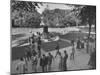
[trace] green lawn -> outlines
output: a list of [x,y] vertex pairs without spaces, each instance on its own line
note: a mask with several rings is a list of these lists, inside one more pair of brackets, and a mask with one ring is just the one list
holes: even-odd
[[[54,50],[56,47],[58,41],[61,49],[62,48],[70,46],[71,44],[67,42],[60,40],[56,41],[46,43],[42,43],[42,49],[47,52],[50,51]],[[23,57],[26,49],[30,49],[29,48],[28,44],[27,46],[17,47],[13,47],[12,50],[12,60],[19,59],[17,58]]]
[[14,34],[16,35],[12,35],[12,40],[15,40],[21,37],[24,37],[26,35],[24,34]]
[[75,40],[80,38],[81,39],[82,39],[87,36],[89,35],[87,33],[75,32],[69,32],[69,33],[64,35],[60,35],[60,39],[61,38],[69,40],[73,40],[71,39]]
[[[57,41],[55,41],[46,43],[42,42],[42,49],[47,52],[50,51],[54,50],[56,47],[58,41],[60,45],[60,48],[62,48],[70,46],[71,44],[65,41],[59,40]],[[75,40],[79,38],[81,38],[82,40],[83,37],[89,35],[87,33],[75,32],[68,32],[70,33],[64,35],[60,35],[58,36],[62,39],[70,40],[74,39]],[[25,46],[21,47],[13,47],[12,50],[12,54],[11,52],[12,56],[12,60],[14,60],[24,56],[24,53],[26,49],[30,49],[29,48],[28,46]],[[27,43],[27,39],[23,40],[18,41],[21,43],[19,44]]]

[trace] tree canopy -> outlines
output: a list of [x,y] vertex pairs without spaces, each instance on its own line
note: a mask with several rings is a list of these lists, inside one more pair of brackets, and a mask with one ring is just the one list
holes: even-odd
[[[95,24],[96,20],[96,6],[92,6],[84,5],[74,5],[74,7],[72,11],[75,12],[76,15],[82,20],[81,23],[81,24],[92,23],[90,24]],[[76,12],[77,12],[77,13],[76,14]]]
[[95,24],[96,18],[96,6],[84,6],[81,11],[79,15],[80,17],[81,15],[82,22],[87,22],[93,24]]
[[92,25],[93,23],[95,26],[96,20],[96,8],[95,6],[79,5],[69,5],[69,6],[74,8],[72,9],[53,9],[51,10],[46,8],[41,15],[37,10],[37,8],[40,8],[40,6],[38,6],[43,4],[41,2],[37,2],[23,1],[19,1],[11,0],[11,14],[12,26],[15,27],[40,27],[41,19],[42,16],[44,18],[42,19],[45,25],[47,25],[53,27],[66,26],[70,26],[68,25],[72,26],[81,25],[86,24],[84,25],[88,24]]
[[12,0],[11,3],[11,14],[12,26],[15,27],[39,27],[41,21],[40,17],[42,16],[37,12],[36,8],[39,8],[39,5],[37,4],[42,4],[38,2],[34,2],[22,1],[18,1]]
[[80,21],[76,16],[71,10],[67,10],[57,9],[52,10],[46,9],[45,10],[42,15],[43,15],[44,19],[44,23],[49,26],[59,26],[57,27],[62,26],[68,26],[69,23],[72,27],[72,25],[76,25],[80,23]]

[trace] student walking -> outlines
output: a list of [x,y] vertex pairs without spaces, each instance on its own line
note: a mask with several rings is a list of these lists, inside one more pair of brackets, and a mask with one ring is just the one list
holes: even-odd
[[77,42],[77,49],[80,49],[81,47],[81,41],[79,39]]
[[48,69],[48,57],[47,55],[44,62],[45,64],[45,70],[47,73]]
[[38,57],[41,57],[41,47],[38,43]]
[[60,55],[59,60],[60,58],[59,63],[59,70],[62,71],[62,65],[63,67],[62,62],[63,58],[61,54],[62,53],[59,53],[59,57]]
[[36,55],[34,56],[32,56],[32,71],[33,69],[36,73],[37,71],[37,67],[38,59]]
[[31,37],[29,37],[28,41],[30,49],[32,50],[33,42],[32,44],[33,38]]
[[53,56],[50,52],[48,55],[48,71],[51,71],[51,67],[53,59]]
[[68,55],[66,51],[64,51],[64,55],[63,62],[63,71],[66,71],[67,69],[67,63]]
[[42,58],[40,60],[40,65],[42,68],[42,72],[46,72],[45,67],[46,69],[46,61],[45,63],[46,59],[46,56],[43,54]]
[[70,59],[74,60],[75,54],[75,49],[76,48],[72,47],[72,51],[70,55]]
[[40,58],[41,54],[41,37],[38,37],[38,43],[37,41],[38,45],[37,47],[39,48],[37,48],[38,50],[38,55]]
[[60,52],[59,51],[59,44],[57,42],[57,45],[55,49],[57,50],[55,57],[56,59],[57,54],[58,56]]

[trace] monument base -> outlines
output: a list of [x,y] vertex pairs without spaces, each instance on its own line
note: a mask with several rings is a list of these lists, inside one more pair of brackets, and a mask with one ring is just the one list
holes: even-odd
[[58,41],[60,39],[59,36],[56,36],[49,32],[50,33],[42,33],[41,39],[43,42],[47,42]]

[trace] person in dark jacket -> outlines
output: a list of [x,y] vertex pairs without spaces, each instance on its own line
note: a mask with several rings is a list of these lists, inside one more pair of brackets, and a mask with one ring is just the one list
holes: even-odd
[[81,47],[83,50],[84,46],[84,41],[81,41]]
[[42,56],[41,55],[41,47],[42,46],[38,45],[38,57]]
[[81,41],[79,39],[77,42],[77,49],[80,49],[81,47]]
[[63,58],[60,51],[59,56],[60,56],[59,59],[60,59],[59,64],[59,70],[62,71],[63,69],[63,64],[62,66],[63,60]]
[[51,67],[53,59],[53,55],[50,53],[48,53],[48,71],[51,71]]
[[46,72],[46,67],[47,63],[46,60],[46,56],[43,54],[42,58],[40,60],[40,65],[42,68],[42,72]]
[[46,56],[44,63],[45,61],[45,71],[48,71],[48,56]]
[[40,58],[41,55],[41,37],[39,37],[38,40],[38,54]]
[[63,63],[63,71],[66,71],[67,70],[67,66],[66,62],[67,64],[68,55],[66,51],[64,51],[64,56],[63,61],[62,65]]

